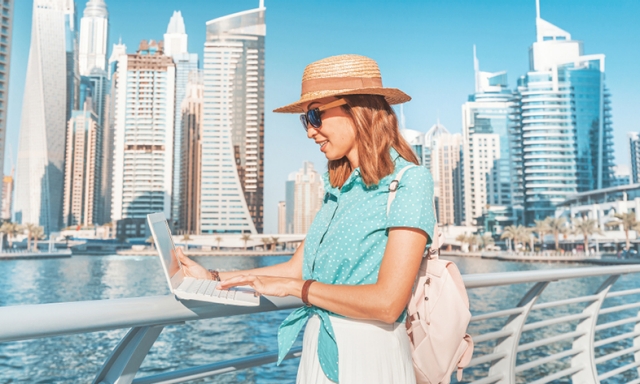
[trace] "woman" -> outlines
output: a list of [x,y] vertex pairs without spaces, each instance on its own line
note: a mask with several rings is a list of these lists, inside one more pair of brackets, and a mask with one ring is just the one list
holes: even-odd
[[195,277],[220,279],[222,287],[249,286],[264,295],[300,297],[305,305],[292,313],[278,329],[279,363],[291,347],[303,325],[308,321],[303,340],[303,351],[298,372],[298,383],[415,383],[409,343],[404,322],[404,313],[421,260],[435,222],[433,207],[433,183],[428,168],[415,166],[406,169],[397,187],[396,196],[387,214],[390,185],[399,171],[418,162],[410,147],[400,135],[396,117],[390,105],[409,101],[410,97],[400,90],[382,87],[380,72],[376,62],[363,56],[343,55],[320,60],[307,66],[303,74],[301,100],[274,111],[288,113],[302,112],[301,119],[308,138],[314,140],[328,160],[328,172],[324,175],[325,195],[323,206],[316,216],[303,243],[288,262],[272,266],[245,271],[227,272],[209,271],[180,254],[187,274]]

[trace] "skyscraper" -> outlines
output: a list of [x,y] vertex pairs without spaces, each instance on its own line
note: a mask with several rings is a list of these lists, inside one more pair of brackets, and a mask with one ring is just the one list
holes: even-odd
[[175,103],[174,142],[174,153],[172,197],[172,224],[177,226],[180,216],[180,204],[182,200],[181,187],[181,156],[180,152],[181,138],[183,130],[182,123],[182,102],[185,97],[187,85],[190,73],[198,69],[198,54],[188,53],[188,37],[186,33],[183,19],[179,10],[173,13],[167,28],[167,32],[164,36],[164,49],[165,55],[173,58],[176,68]]
[[44,226],[46,233],[57,230],[60,226],[62,216],[63,174],[67,105],[67,54],[65,42],[65,0],[34,0],[32,22],[32,31],[23,102],[16,173],[15,214],[16,221],[23,223],[32,223]]
[[630,154],[630,178],[631,183],[635,184],[640,182],[640,134],[637,132],[629,132],[628,134]]
[[258,8],[226,16],[207,22],[207,32],[204,50],[204,99],[202,175],[202,219],[201,229],[203,233],[239,233],[244,232],[261,233],[263,228],[264,128],[264,45],[266,32],[265,17],[266,9],[262,5]]
[[[293,200],[292,204],[293,212],[293,221],[285,224],[292,229],[291,233],[306,234],[316,214],[321,207],[324,195],[324,185],[321,176],[315,171],[312,162],[304,162],[302,168],[297,172],[292,175],[292,179],[286,183],[289,189],[293,186]],[[288,208],[285,202],[285,215]]]
[[89,0],[86,5],[80,22],[79,63],[79,72],[81,76],[89,76],[95,67],[106,72],[109,24],[107,7],[104,0]]
[[181,173],[180,188],[183,193],[179,204],[180,219],[178,223],[178,230],[190,234],[200,234],[201,213],[202,169],[201,163],[202,155],[202,129],[203,107],[203,80],[202,73],[194,70],[189,77],[186,89],[186,95],[181,104],[181,125],[183,129],[180,146]]
[[101,159],[98,153],[98,136],[100,129],[96,115],[91,104],[91,100],[89,97],[85,102],[83,110],[74,111],[68,123],[66,145],[65,180],[63,210],[63,226],[84,225],[93,225],[98,212],[98,206],[100,189]]
[[12,33],[13,25],[13,14],[14,0],[7,0],[0,3],[0,10],[2,13],[2,21],[0,27],[0,170],[4,170],[5,145],[7,116],[8,94],[10,70]]
[[279,201],[277,210],[278,214],[278,233],[283,234],[287,233],[286,224],[286,205],[285,201]]
[[497,206],[512,207],[513,221],[518,219],[514,216],[522,215],[522,206],[520,140],[518,125],[513,120],[514,106],[514,97],[512,92],[508,90],[507,75],[505,71],[492,73],[480,71],[474,48],[475,92],[469,96],[469,101],[462,106],[465,168],[464,177],[464,204],[465,222],[469,225],[477,224],[475,220],[486,211],[488,206]]
[[569,33],[542,19],[538,2],[536,22],[537,37],[530,49],[530,71],[519,80],[520,109],[522,136],[525,212],[526,223],[554,215],[556,205],[572,194],[608,187],[613,181],[613,169],[614,163],[610,95],[605,85],[605,54],[583,55],[583,42],[574,40]]
[[426,132],[424,140],[424,159],[423,163],[431,172],[434,182],[434,194],[437,219],[439,224],[447,225],[460,224],[455,218],[460,215],[461,206],[458,200],[459,196],[455,193],[460,187],[460,154],[462,142],[462,138],[460,134],[451,134],[439,121]]
[[174,99],[175,89],[175,66],[171,58],[163,54],[162,42],[152,42],[141,41],[137,54],[118,55],[115,97],[114,153],[112,197],[112,220],[128,219],[145,220],[147,214],[154,212],[163,212],[170,218],[173,156]]
[[[79,91],[81,80],[78,64],[78,28],[76,7],[75,0],[63,0],[64,4],[64,18],[65,44],[66,56],[67,84],[66,122],[70,119],[73,111],[81,108]],[[51,3],[53,3],[60,0],[52,0]]]

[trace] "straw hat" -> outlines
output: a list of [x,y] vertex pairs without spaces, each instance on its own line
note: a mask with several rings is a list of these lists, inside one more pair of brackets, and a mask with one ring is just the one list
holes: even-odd
[[352,95],[382,95],[390,105],[408,102],[412,98],[397,88],[383,88],[380,71],[377,63],[373,59],[363,56],[350,54],[329,57],[309,64],[305,69],[303,75],[301,97],[298,101],[274,110],[279,113],[304,113],[303,105],[311,101],[331,96]]

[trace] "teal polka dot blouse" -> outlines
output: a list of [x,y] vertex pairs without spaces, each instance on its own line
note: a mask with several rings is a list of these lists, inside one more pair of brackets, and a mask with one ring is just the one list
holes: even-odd
[[[390,154],[395,164],[394,172],[380,180],[378,185],[366,186],[361,178],[359,168],[355,169],[341,189],[332,187],[328,179],[328,173],[324,175],[325,194],[323,206],[317,214],[306,236],[303,260],[302,279],[313,279],[326,284],[344,284],[349,285],[372,284],[376,282],[388,238],[388,229],[395,227],[410,227],[419,229],[431,236],[436,221],[433,209],[433,180],[429,170],[422,166],[414,166],[405,171],[399,183],[396,195],[387,216],[387,205],[389,194],[389,185],[399,171],[412,163],[399,156],[398,152],[392,148]],[[279,353],[279,364],[286,355],[309,316],[317,314],[322,322],[318,346],[318,356],[325,375],[334,382],[338,382],[338,351],[328,311],[320,308],[304,306],[296,310],[283,322],[278,331]]]

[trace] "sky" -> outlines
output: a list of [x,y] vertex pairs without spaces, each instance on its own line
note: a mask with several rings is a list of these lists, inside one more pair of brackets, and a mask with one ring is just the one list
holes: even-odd
[[[384,85],[401,89],[413,97],[404,107],[407,128],[425,132],[439,119],[452,133],[462,132],[461,106],[474,90],[473,47],[475,43],[481,70],[492,72],[507,70],[510,87],[515,87],[517,79],[529,70],[528,50],[535,39],[535,0],[404,0],[400,1],[356,0],[265,0],[267,22],[265,85],[265,233],[277,231],[277,202],[284,200],[287,175],[301,168],[304,161],[312,161],[319,172],[326,171],[326,160],[316,144],[306,138],[297,116],[271,113],[273,109],[294,101],[299,97],[302,72],[307,64],[328,56],[351,53],[369,56],[379,62]],[[541,17],[571,33],[573,40],[584,40],[584,54],[606,54],[606,83],[611,93],[616,164],[628,165],[629,158],[626,134],[630,131],[640,131],[640,24],[636,18],[640,13],[640,0],[541,0]],[[182,11],[189,39],[189,50],[202,58],[207,20],[257,7],[259,0],[106,0],[110,21],[110,45],[121,40],[133,54],[142,39],[161,40],[174,10]],[[32,0],[15,1],[13,40],[10,75],[5,173],[9,173],[17,154],[22,99],[30,40]],[[79,16],[86,2],[76,0]]]

